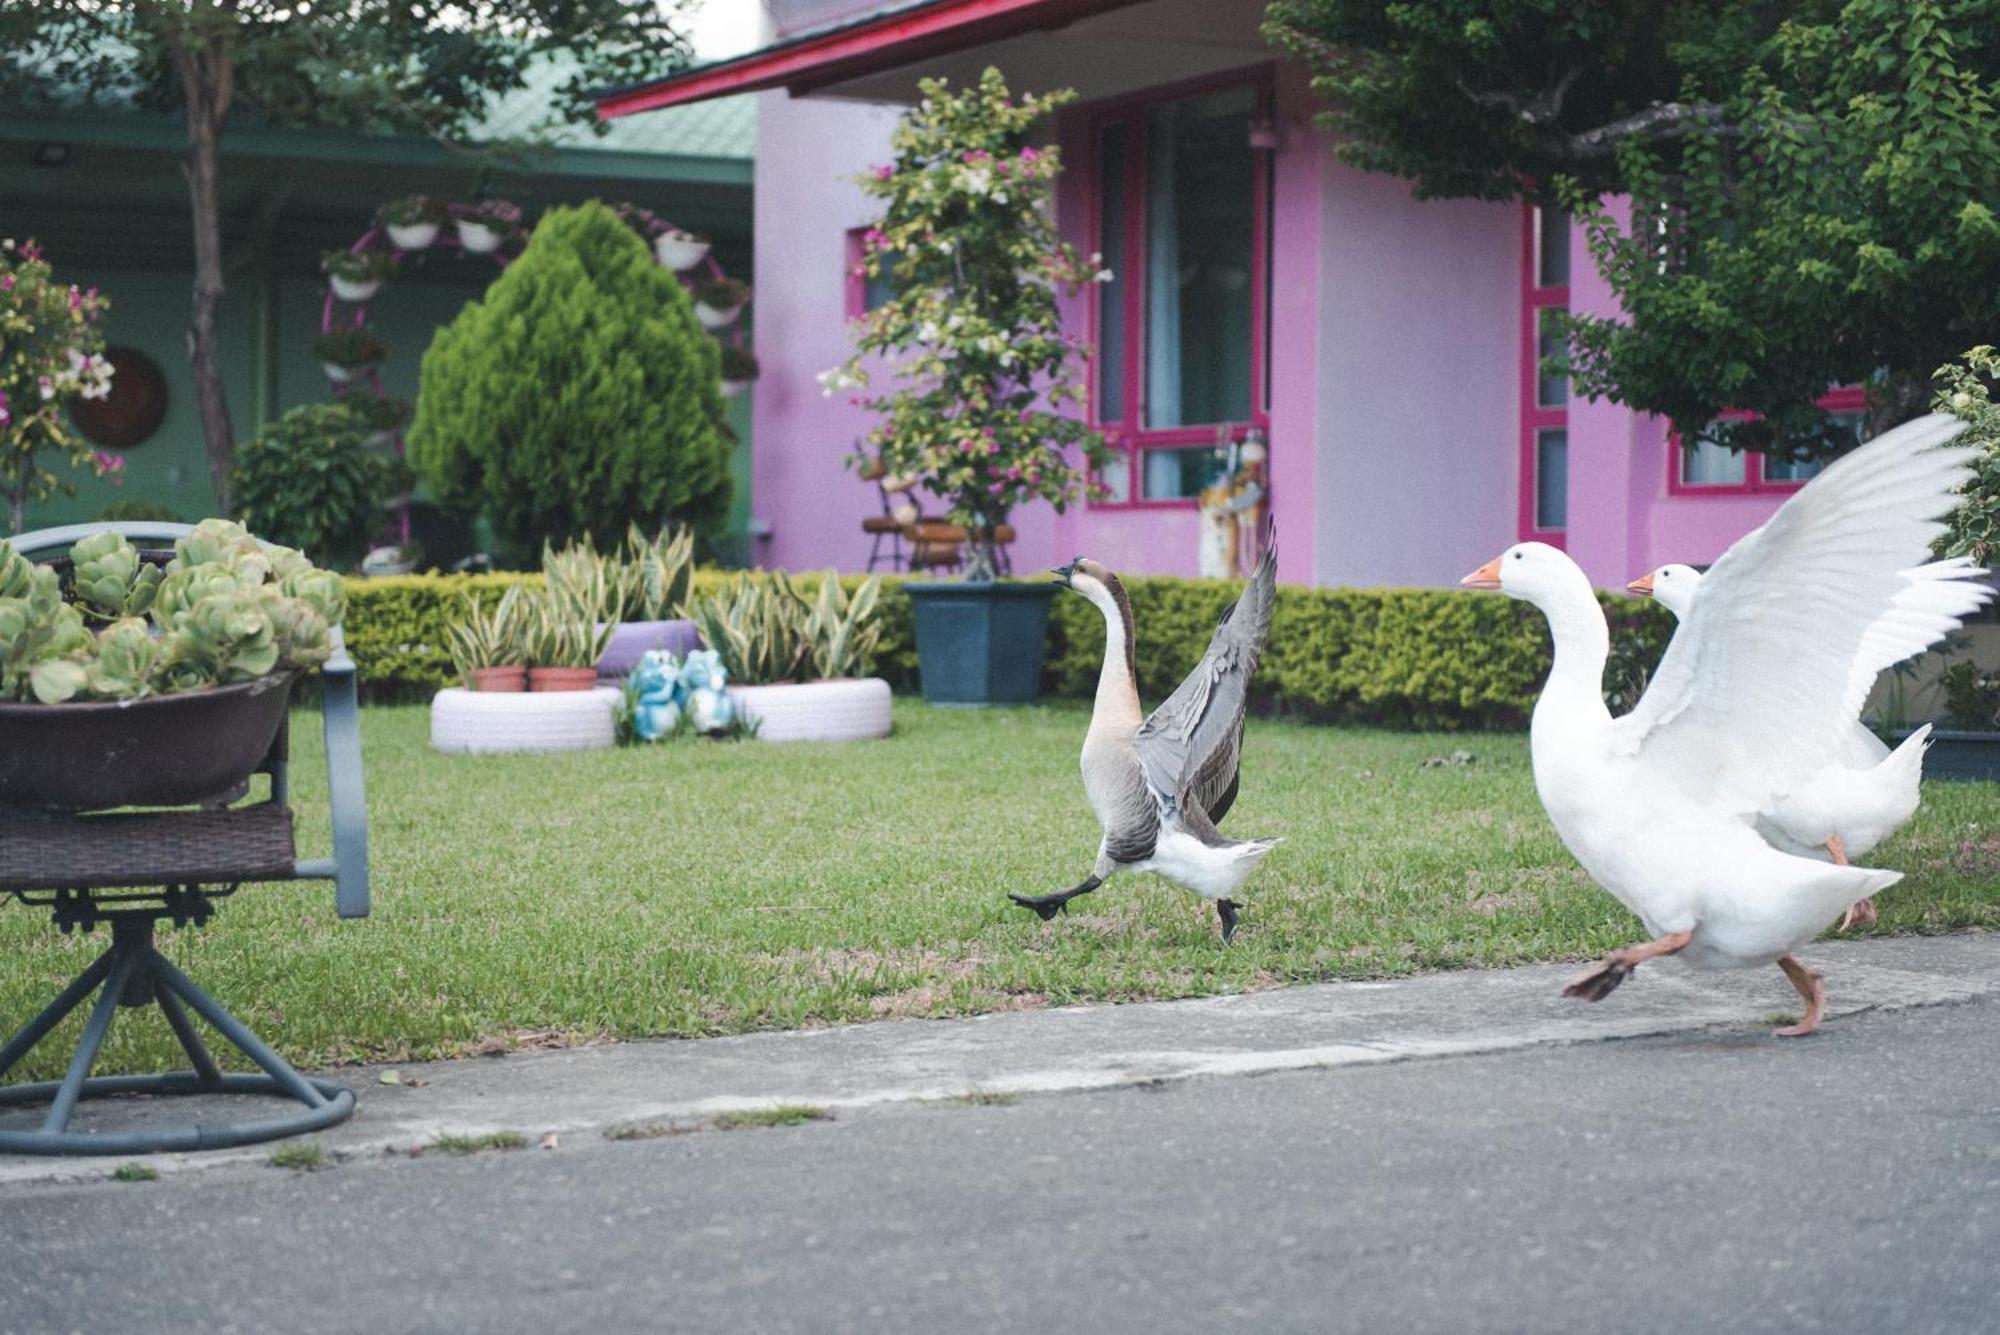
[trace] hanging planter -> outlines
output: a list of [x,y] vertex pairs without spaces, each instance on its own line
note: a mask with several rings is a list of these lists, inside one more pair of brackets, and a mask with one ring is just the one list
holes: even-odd
[[323,256],[322,268],[336,297],[343,301],[357,304],[370,300],[379,290],[384,280],[395,266],[394,256],[382,251],[362,250],[329,251]]
[[757,361],[747,350],[732,344],[725,344],[721,347],[720,364],[721,391],[725,397],[734,397],[745,391],[760,373]]
[[473,204],[460,206],[453,212],[453,220],[461,247],[469,253],[484,254],[495,252],[518,227],[521,217],[520,208],[504,200],[484,200]]
[[709,255],[712,244],[705,236],[675,228],[671,228],[653,237],[652,243],[659,262],[665,267],[677,272],[693,268]]
[[695,292],[695,311],[698,319],[704,327],[713,330],[727,327],[735,322],[750,296],[749,286],[737,280],[722,278],[703,285]]
[[415,251],[426,249],[436,241],[446,214],[444,204],[423,195],[409,195],[389,202],[382,207],[378,215],[392,242],[400,251]]
[[408,421],[413,407],[408,401],[364,392],[346,394],[341,401],[359,421],[367,433],[364,443],[373,448],[384,449],[392,447],[400,428]]
[[314,349],[328,378],[338,384],[349,381],[366,368],[379,363],[386,357],[387,347],[364,327],[356,325],[337,328],[320,335],[314,342]]

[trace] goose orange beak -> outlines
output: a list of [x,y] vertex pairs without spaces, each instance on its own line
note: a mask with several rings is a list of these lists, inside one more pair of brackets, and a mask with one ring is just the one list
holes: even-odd
[[1478,589],[1497,590],[1501,587],[1500,570],[1500,557],[1497,556],[1460,580],[1461,586]]
[[1653,593],[1653,576],[1650,572],[1628,583],[1626,587],[1629,592],[1638,596],[1651,597]]

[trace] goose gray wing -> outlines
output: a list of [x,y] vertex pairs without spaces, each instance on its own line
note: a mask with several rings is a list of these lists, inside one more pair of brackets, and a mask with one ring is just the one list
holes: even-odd
[[1275,594],[1275,545],[1271,545],[1238,599],[1223,615],[1202,658],[1176,691],[1154,711],[1135,735],[1133,746],[1149,787],[1166,810],[1196,806],[1210,822],[1219,821],[1234,801],[1248,688],[1270,628]]

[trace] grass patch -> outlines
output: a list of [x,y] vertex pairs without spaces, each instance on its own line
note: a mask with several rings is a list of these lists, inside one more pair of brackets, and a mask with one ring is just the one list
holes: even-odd
[[974,1090],[944,1100],[950,1104],[960,1106],[1012,1106],[1023,1102],[1023,1096],[1017,1092],[986,1090]]
[[149,1165],[138,1162],[129,1162],[117,1166],[109,1175],[112,1180],[124,1183],[150,1182],[159,1180],[160,1174],[158,1170]]
[[317,1142],[305,1141],[287,1143],[272,1150],[267,1157],[267,1163],[272,1167],[302,1172],[317,1171],[332,1164],[322,1145]]
[[[205,929],[162,932],[161,949],[295,1063],[406,1062],[489,1050],[651,1036],[703,1036],[796,1026],[1246,991],[1302,982],[1594,957],[1643,935],[1638,922],[1581,875],[1539,808],[1521,735],[1411,734],[1252,721],[1241,796],[1226,829],[1285,838],[1248,887],[1235,944],[1221,946],[1212,910],[1154,876],[1119,876],[1047,925],[1005,899],[1074,885],[1087,872],[1099,838],[1075,768],[1088,714],[1081,705],[951,712],[899,699],[893,738],[854,744],[673,745],[548,756],[442,756],[430,750],[424,707],[370,707],[362,716],[374,892],[372,918],[340,923],[324,885],[246,886]],[[1882,898],[1878,934],[2000,927],[2000,784],[1929,784],[1917,820],[1869,859],[1909,875]],[[43,912],[0,907],[0,1015],[31,1015],[103,950],[104,934],[57,934]],[[321,856],[328,843],[319,717],[305,710],[293,720],[294,791],[304,856]],[[112,1027],[100,1065],[106,1071],[172,1070],[185,1060],[157,1013],[128,1012]],[[56,1079],[84,1019],[77,1014],[23,1061],[17,1079]],[[1476,763],[1424,767],[1461,750]]]
[[426,1150],[458,1155],[469,1155],[491,1151],[507,1151],[525,1148],[529,1142],[527,1137],[518,1132],[504,1130],[477,1135],[441,1134],[427,1146]]
[[702,1129],[700,1123],[662,1122],[621,1124],[610,1128],[603,1133],[606,1139],[619,1142],[652,1140],[692,1134]]
[[832,1119],[832,1113],[827,1109],[811,1105],[781,1105],[773,1108],[742,1110],[722,1113],[712,1119],[711,1126],[723,1131],[800,1125],[812,1121]]

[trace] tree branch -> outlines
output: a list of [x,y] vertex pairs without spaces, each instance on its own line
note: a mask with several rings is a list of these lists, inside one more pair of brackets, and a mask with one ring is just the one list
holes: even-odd
[[1588,161],[1610,156],[1623,141],[1635,139],[1657,142],[1679,138],[1700,127],[1728,137],[1741,131],[1724,121],[1724,110],[1718,103],[1656,103],[1644,110],[1583,132],[1555,135],[1553,146],[1560,155],[1578,161]]

